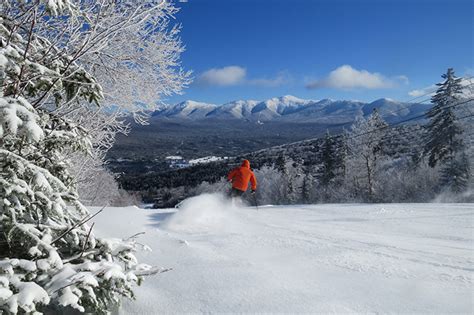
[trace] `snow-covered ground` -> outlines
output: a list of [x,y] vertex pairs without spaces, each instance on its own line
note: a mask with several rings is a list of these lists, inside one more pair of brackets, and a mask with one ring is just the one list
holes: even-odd
[[474,204],[353,204],[285,206],[261,206],[258,211],[254,208],[232,208],[217,196],[203,195],[186,201],[180,209],[145,210],[134,207],[124,208],[108,208],[96,220],[96,234],[118,237],[123,237],[144,231],[141,241],[152,248],[154,252],[144,252],[138,255],[142,262],[172,268],[169,272],[147,278],[142,286],[136,289],[137,300],[124,302],[122,314],[195,313],[215,313],[219,312],[248,313],[303,312],[346,313],[350,312],[433,313],[473,313],[474,249],[473,235]]
[[190,159],[188,163],[192,166],[193,166],[201,164],[205,164],[213,162],[220,161],[228,159],[228,157],[206,156],[208,157],[204,157],[191,160]]

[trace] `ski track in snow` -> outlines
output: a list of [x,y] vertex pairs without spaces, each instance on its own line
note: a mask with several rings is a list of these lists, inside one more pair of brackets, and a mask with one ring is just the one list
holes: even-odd
[[180,209],[143,210],[135,207],[106,209],[104,215],[97,217],[97,235],[115,237],[125,237],[141,231],[147,232],[140,240],[154,250],[137,254],[141,262],[173,269],[172,271],[145,279],[144,284],[136,289],[137,301],[124,301],[120,314],[197,313],[283,313],[349,313],[474,313],[474,287],[474,204],[357,204],[282,206],[261,206],[258,211],[252,207],[234,208],[215,195],[203,195],[185,201]]

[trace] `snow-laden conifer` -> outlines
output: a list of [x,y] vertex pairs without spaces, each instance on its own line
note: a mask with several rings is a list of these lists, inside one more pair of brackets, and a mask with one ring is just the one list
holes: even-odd
[[440,183],[442,189],[448,189],[456,193],[461,192],[467,188],[469,183],[470,172],[469,159],[466,153],[466,148],[463,137],[464,131],[458,117],[456,117],[457,107],[463,99],[463,95],[465,88],[462,83],[463,78],[456,78],[453,68],[449,68],[446,74],[441,75],[445,82],[437,83],[438,89],[432,99],[433,106],[427,114],[430,120],[426,127],[427,130],[426,135],[424,152],[428,158],[428,162],[431,167],[435,167],[438,163],[441,164],[441,174]]
[[456,77],[452,68],[449,68],[446,74],[442,74],[442,78],[446,81],[437,84],[438,88],[431,100],[434,105],[426,114],[430,120],[426,127],[427,128],[425,150],[425,154],[428,156],[429,164],[432,168],[439,162],[445,161],[454,157],[455,153],[463,149],[463,142],[460,136],[463,132],[457,120],[454,112],[454,108],[461,98],[461,94],[463,90],[461,83],[462,79]]

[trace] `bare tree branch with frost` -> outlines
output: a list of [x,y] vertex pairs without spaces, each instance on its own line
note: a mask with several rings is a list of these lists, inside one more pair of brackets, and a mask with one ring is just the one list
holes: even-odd
[[[31,102],[35,108],[46,108],[59,117],[65,117],[92,131],[93,147],[92,156],[88,159],[73,157],[71,166],[79,184],[79,192],[84,191],[86,177],[92,182],[95,178],[90,174],[102,166],[105,154],[112,145],[117,133],[127,133],[129,129],[125,118],[131,114],[136,121],[143,124],[147,122],[147,113],[159,106],[167,96],[181,92],[190,82],[190,73],[183,70],[180,65],[180,54],[185,50],[179,38],[180,26],[170,24],[177,10],[172,4],[164,0],[150,0],[138,2],[133,0],[115,1],[105,0],[61,1],[29,1],[7,0],[0,4],[2,17],[13,25],[12,34],[6,39],[7,44],[16,33],[27,38],[32,34],[41,39],[45,48],[44,53],[38,57],[38,61],[54,63],[65,56],[68,60],[63,73],[40,73],[28,71],[23,68],[18,79],[6,87],[24,91],[31,88],[31,83],[39,76],[48,76],[40,91]],[[99,87],[102,98],[99,108],[81,100],[86,85]],[[77,71],[67,71],[71,64],[76,64],[96,81],[84,82]],[[55,87],[60,83],[64,85],[64,91],[58,91]],[[80,81],[81,85],[73,84]]]
[[[143,112],[154,107],[154,98],[179,92],[189,81],[189,75],[179,67],[179,55],[183,48],[177,36],[178,28],[169,27],[168,21],[177,10],[166,1],[137,1],[5,0],[0,3],[0,291],[0,313],[60,312],[72,308],[81,312],[106,313],[124,297],[134,298],[133,285],[141,282],[142,275],[161,272],[156,268],[139,263],[132,252],[143,247],[133,239],[125,240],[96,238],[92,230],[85,222],[92,216],[79,200],[77,184],[91,168],[100,165],[117,132],[127,132],[122,115],[133,114],[141,121]],[[76,163],[88,156],[90,164]]]

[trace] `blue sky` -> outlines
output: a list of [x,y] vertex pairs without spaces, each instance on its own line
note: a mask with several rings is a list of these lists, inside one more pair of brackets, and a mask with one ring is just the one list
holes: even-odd
[[440,75],[449,67],[453,67],[458,75],[474,75],[473,46],[474,37],[473,2],[468,0],[285,0],[189,0],[175,3],[182,9],[175,18],[183,27],[181,36],[187,50],[182,56],[183,67],[194,71],[195,82],[181,95],[170,98],[168,102],[173,103],[188,99],[213,103],[223,103],[238,99],[254,99],[259,100],[289,94],[308,99],[352,99],[371,101],[384,96],[404,101],[409,100],[440,79]]

